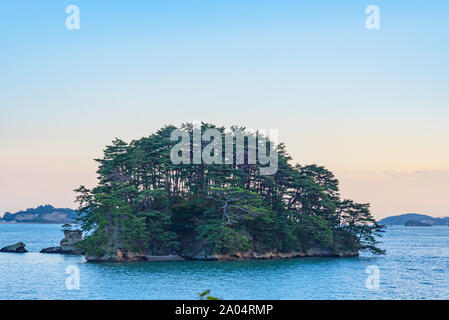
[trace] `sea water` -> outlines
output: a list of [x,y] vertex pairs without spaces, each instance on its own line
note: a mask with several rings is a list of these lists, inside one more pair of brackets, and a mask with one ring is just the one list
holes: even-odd
[[419,227],[392,226],[386,230],[381,247],[388,251],[385,256],[372,256],[364,253],[358,258],[304,258],[280,260],[238,261],[186,261],[119,263],[87,263],[83,257],[38,253],[43,248],[58,245],[63,236],[60,225],[38,224],[0,224],[0,247],[22,241],[29,252],[24,254],[10,253],[0,253],[0,299],[198,299],[198,293],[210,288],[211,295],[224,299],[449,299],[449,226]]

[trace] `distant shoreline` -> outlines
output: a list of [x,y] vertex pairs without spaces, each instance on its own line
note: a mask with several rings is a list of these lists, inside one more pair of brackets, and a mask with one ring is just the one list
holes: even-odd
[[77,211],[72,209],[64,208],[56,208],[51,205],[47,204],[48,205],[41,205],[35,208],[29,208],[15,213],[5,212],[0,220],[0,223],[19,223],[48,224],[57,224],[74,223],[78,215]]
[[10,224],[14,225],[21,224],[52,224],[56,225],[59,224],[63,225],[65,223],[61,222],[6,222],[0,221],[0,224]]

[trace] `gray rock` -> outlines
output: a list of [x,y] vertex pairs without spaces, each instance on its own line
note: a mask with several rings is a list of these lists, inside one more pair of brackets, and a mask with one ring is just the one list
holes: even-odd
[[165,256],[157,255],[147,255],[146,258],[147,261],[179,261],[186,260],[186,259],[178,255],[172,254],[168,254],[170,255],[163,255]]
[[82,236],[82,232],[79,230],[65,230],[64,233],[64,238],[60,241],[60,246],[54,247],[45,248],[40,251],[42,253],[50,253],[65,254],[80,255],[84,253],[77,248],[76,248],[75,244],[83,239]]
[[25,244],[22,242],[18,242],[18,243],[4,247],[5,248],[0,249],[0,252],[20,253],[24,253],[28,252],[25,248]]
[[60,245],[62,249],[63,250],[68,251],[72,251],[76,250],[74,247],[75,244],[84,239],[82,237],[82,232],[79,230],[67,230],[63,232],[65,237],[61,240]]
[[40,251],[40,253],[48,253],[65,254],[75,254],[73,250],[65,250],[60,246],[56,246],[58,247],[53,247],[45,248]]

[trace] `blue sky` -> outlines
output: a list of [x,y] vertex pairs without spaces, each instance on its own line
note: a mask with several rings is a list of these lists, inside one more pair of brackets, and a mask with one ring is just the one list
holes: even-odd
[[[73,206],[73,189],[80,184],[95,184],[95,164],[93,160],[115,136],[129,140],[149,134],[164,124],[200,120],[226,125],[238,124],[253,128],[276,128],[297,163],[323,163],[340,177],[343,195],[356,200],[372,203],[374,214],[379,217],[405,211],[419,211],[433,215],[449,214],[449,200],[442,201],[444,187],[448,187],[449,151],[447,144],[449,133],[449,5],[447,1],[229,1],[16,1],[4,0],[0,5],[0,131],[3,157],[0,161],[0,191],[5,197],[0,204],[0,213],[49,202],[58,206]],[[80,30],[65,29],[65,8],[72,3],[80,8]],[[380,30],[367,30],[365,26],[367,5],[377,5],[380,9]],[[404,176],[423,180],[415,186],[400,179]],[[421,189],[434,191],[415,200]],[[396,177],[402,177],[395,183],[378,177]]]

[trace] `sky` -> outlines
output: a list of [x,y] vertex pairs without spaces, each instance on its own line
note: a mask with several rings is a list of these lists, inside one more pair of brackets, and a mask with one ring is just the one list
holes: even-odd
[[[73,190],[80,185],[91,187],[96,184],[96,164],[92,159],[100,157],[104,148],[116,137],[129,141],[152,133],[164,125],[195,121],[204,121],[226,126],[236,124],[256,129],[276,129],[296,163],[324,165],[338,177],[343,197],[369,203],[376,218],[402,213],[415,212],[437,216],[449,215],[449,14],[449,1],[348,1],[234,0],[60,1],[2,0],[0,7],[0,212],[15,211],[48,203],[58,207],[75,207]],[[80,29],[66,29],[66,8],[76,4],[80,11]],[[365,24],[369,4],[379,7],[380,28],[369,30]]]

